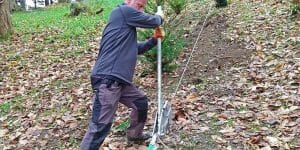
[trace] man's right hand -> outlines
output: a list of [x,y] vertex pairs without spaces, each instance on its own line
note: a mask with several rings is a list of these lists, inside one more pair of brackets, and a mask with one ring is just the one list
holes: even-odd
[[157,12],[154,14],[157,15],[161,16],[162,19],[164,19],[164,15],[162,10],[161,7],[162,6],[159,6]]
[[152,37],[156,39],[161,38],[159,39],[163,39],[165,36],[165,30],[164,32],[163,28],[159,27],[157,27],[156,26],[155,31]]

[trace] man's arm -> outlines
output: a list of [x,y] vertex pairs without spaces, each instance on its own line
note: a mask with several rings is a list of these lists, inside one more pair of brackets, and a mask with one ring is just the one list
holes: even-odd
[[125,5],[121,6],[120,7],[122,12],[128,25],[136,27],[145,28],[154,28],[160,26],[163,22],[162,18],[158,15],[149,15],[149,14],[138,11],[128,6],[123,6]]
[[142,42],[138,43],[138,54],[142,54],[146,52],[156,45],[157,44],[157,40],[158,38],[163,39],[165,37],[165,33],[163,29],[164,28],[158,27],[157,27],[154,32],[153,36],[149,40]]
[[138,53],[139,55],[144,53],[146,52],[155,46],[156,46],[157,42],[157,39],[156,39],[152,37],[153,38],[151,38],[148,40],[141,42],[138,43]]

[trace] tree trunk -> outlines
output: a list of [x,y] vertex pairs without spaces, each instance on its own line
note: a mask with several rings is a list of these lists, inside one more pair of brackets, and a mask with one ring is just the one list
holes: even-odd
[[26,0],[20,0],[20,2],[21,8],[26,9]]
[[9,11],[11,12],[17,9],[18,6],[16,0],[8,0],[9,4]]
[[49,0],[45,0],[45,6],[48,6],[49,4]]
[[17,5],[16,1],[14,0],[8,0],[9,4],[9,11],[11,12],[16,9]]
[[34,4],[36,10],[37,7],[37,0],[34,0]]
[[58,3],[64,3],[68,0],[58,0]]
[[9,5],[9,0],[0,0],[0,37],[6,37],[11,31],[12,26],[10,18]]

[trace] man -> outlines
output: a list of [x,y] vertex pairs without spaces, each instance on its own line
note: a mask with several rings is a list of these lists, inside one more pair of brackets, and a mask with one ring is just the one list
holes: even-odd
[[[132,82],[138,54],[142,54],[157,44],[157,38],[163,38],[162,33],[158,27],[162,24],[163,13],[159,12],[155,15],[150,15],[143,12],[146,4],[148,0],[125,0],[123,4],[112,10],[108,23],[103,32],[103,36],[100,45],[99,54],[93,69],[91,76],[91,83],[94,91],[92,117],[88,128],[80,147],[81,150],[98,150],[109,132],[112,125],[113,118],[117,109],[118,102],[123,104],[132,109],[130,117],[130,125],[127,131],[127,137],[128,141],[143,141],[149,139],[151,136],[147,134],[143,134],[143,129],[147,118],[148,102],[146,95],[135,86],[134,86]],[[137,42],[136,27],[147,28],[156,28],[154,36],[148,40],[140,43]]]

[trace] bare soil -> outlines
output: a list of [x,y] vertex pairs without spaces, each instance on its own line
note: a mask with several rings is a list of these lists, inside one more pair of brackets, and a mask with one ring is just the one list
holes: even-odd
[[[196,93],[205,98],[193,104],[195,108],[189,108],[185,106],[191,105],[189,101],[184,99],[188,98],[184,96],[179,100],[171,100],[173,105],[175,105],[177,109],[173,110],[175,114],[181,112],[186,114],[188,122],[196,128],[190,127],[186,128],[183,126],[175,119],[173,124],[171,125],[172,131],[170,135],[165,138],[170,147],[182,149],[192,148],[199,149],[218,149],[217,144],[212,138],[212,135],[218,135],[217,130],[214,130],[213,122],[215,122],[204,113],[209,112],[217,111],[218,108],[214,104],[210,104],[210,100],[216,97],[220,97],[223,95],[233,95],[238,91],[233,91],[230,87],[226,87],[224,83],[229,81],[231,79],[226,75],[226,71],[232,67],[237,66],[241,66],[247,64],[253,50],[246,49],[242,43],[233,42],[225,38],[223,34],[221,34],[227,30],[226,16],[218,16],[210,17],[205,25],[203,31],[192,56],[192,59],[189,64],[179,89],[183,89],[192,85],[200,87],[194,89],[189,93]],[[179,78],[183,71],[189,56],[191,53],[199,33],[200,33],[203,23],[199,22],[198,26],[194,30],[188,37],[188,41],[191,41],[179,58],[179,65],[176,78],[170,78],[170,76],[166,77],[164,83],[170,83],[174,85],[164,85],[170,88],[166,91],[173,92],[176,85],[179,80]],[[196,127],[202,127],[207,126],[213,130],[203,131]],[[209,105],[207,106],[209,107],[201,109],[201,103]],[[183,144],[185,143],[191,143],[189,144]]]
[[[214,104],[210,104],[209,100],[215,96],[230,95],[236,92],[227,87],[222,84],[231,78],[226,76],[226,72],[229,68],[246,64],[251,55],[252,51],[244,48],[243,44],[230,41],[225,38],[222,33],[227,30],[226,17],[217,15],[209,18],[206,23],[193,55],[193,57],[189,64],[180,87],[181,90],[191,85],[203,85],[203,88],[195,88],[191,93],[196,93],[207,98],[207,99],[196,104],[191,104],[185,100],[187,93],[178,101],[178,99],[175,101],[170,99],[172,93],[183,71],[189,56],[194,46],[195,42],[202,27],[203,22],[200,21],[190,34],[186,35],[188,44],[177,60],[178,68],[174,73],[164,74],[163,88],[164,94],[166,99],[171,100],[173,107],[173,121],[171,125],[170,133],[164,137],[162,141],[158,141],[164,150],[163,145],[176,149],[218,149],[217,144],[212,138],[212,135],[218,135],[216,127],[213,126],[211,118],[206,115],[207,112],[215,111],[217,109]],[[140,89],[141,88],[148,92],[147,94],[150,99],[150,111],[149,120],[146,125],[146,130],[152,131],[156,109],[156,77],[155,75],[148,75],[145,79],[150,80],[152,76],[153,81],[142,81]],[[140,149],[141,145],[130,145],[126,144],[126,140],[124,132],[113,132],[108,138],[103,146],[106,147],[110,142],[119,143],[123,143],[125,149]],[[129,112],[127,108],[121,105],[120,106],[116,116],[121,117],[118,120],[122,121],[129,116]],[[186,118],[191,126],[186,127],[175,119],[176,114],[181,112],[187,116]],[[203,131],[197,127],[207,126],[212,130]],[[201,103],[209,105],[207,108],[201,108]],[[147,143],[138,143],[145,147],[150,143],[146,142]],[[186,106],[195,106],[195,108],[184,107]],[[114,126],[119,125],[116,122]]]

